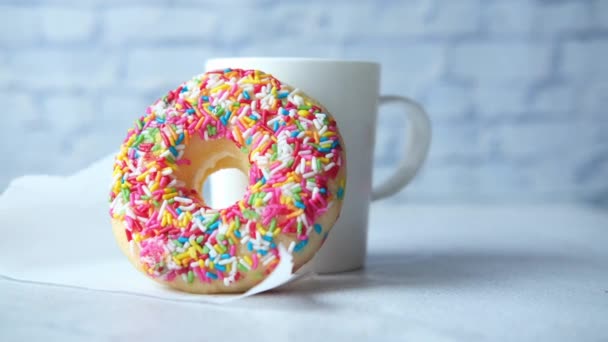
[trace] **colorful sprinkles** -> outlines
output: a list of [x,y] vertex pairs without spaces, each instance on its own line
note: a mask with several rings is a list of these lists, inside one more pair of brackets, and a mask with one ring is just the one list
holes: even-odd
[[[139,246],[139,258],[145,271],[151,276],[170,281],[179,276],[189,283],[221,281],[227,286],[239,280],[245,273],[258,270],[261,275],[270,273],[279,262],[276,236],[283,235],[293,238],[287,250],[297,254],[307,247],[310,234],[327,235],[328,227],[323,227],[315,221],[343,197],[345,178],[336,179],[344,162],[342,148],[335,121],[321,107],[299,91],[262,72],[255,70],[225,69],[196,76],[154,103],[129,131],[115,162],[109,212],[113,218],[124,223],[126,236],[132,248]],[[230,139],[250,161],[250,184],[242,200],[225,209],[213,209],[205,206],[197,190],[188,188],[174,173],[179,167],[191,163],[183,157],[191,139]]]

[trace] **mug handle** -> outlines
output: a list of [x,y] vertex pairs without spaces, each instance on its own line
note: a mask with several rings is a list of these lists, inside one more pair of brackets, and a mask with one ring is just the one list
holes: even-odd
[[372,201],[378,200],[395,194],[407,185],[416,174],[425,160],[428,153],[431,140],[431,127],[428,115],[422,107],[416,102],[406,97],[393,95],[384,95],[379,98],[379,105],[391,103],[398,103],[403,105],[407,111],[403,111],[408,117],[409,122],[407,136],[407,146],[402,159],[393,175],[372,190]]

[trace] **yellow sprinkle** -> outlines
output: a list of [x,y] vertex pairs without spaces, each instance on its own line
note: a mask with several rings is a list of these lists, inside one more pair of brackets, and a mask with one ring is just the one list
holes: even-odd
[[221,254],[223,253],[223,252],[219,245],[217,244],[216,244],[213,246],[216,251]]
[[260,187],[262,186],[262,182],[260,181],[258,181],[253,187],[252,185],[251,191],[253,192],[257,192]]
[[253,266],[251,265],[253,264],[251,258],[247,255],[246,254],[243,258],[247,263],[249,266]]
[[227,235],[234,241],[232,242],[238,241],[233,231],[228,232]]
[[200,260],[198,261],[199,265],[200,268],[204,268],[205,266],[205,264],[203,260]]
[[299,216],[299,215],[303,214],[304,211],[302,209],[298,209],[300,210],[295,211],[290,214],[286,216],[287,219]]
[[221,84],[223,85],[215,86],[217,87],[211,89],[210,92],[213,93],[218,92],[224,90],[226,90],[230,88],[230,85],[226,84]]
[[306,116],[310,113],[308,111],[304,110],[299,110],[298,113],[300,116]]
[[191,246],[188,250],[188,253],[190,257],[194,259],[197,256],[195,247]]
[[244,142],[241,134],[239,130],[235,128],[233,131],[234,134],[233,134],[236,138],[237,142],[242,146],[244,145]]
[[136,177],[136,180],[140,182],[141,182],[146,178],[150,171],[151,170],[148,170],[146,171],[140,175]]
[[171,193],[173,194],[169,194],[163,195],[162,199],[163,198],[165,200],[169,200],[177,196],[177,193]]
[[253,120],[246,116],[242,116],[241,119],[242,123],[249,127],[250,126],[254,123]]
[[209,263],[209,268],[210,270],[214,270],[215,268],[215,266],[213,262],[211,260]]
[[204,123],[205,118],[204,116],[200,118],[196,126],[195,127],[195,131],[197,131],[201,128],[203,123]]
[[192,241],[192,244],[193,246],[196,250],[197,251],[201,254],[203,254],[203,250],[201,246],[197,243],[195,242],[197,241]]

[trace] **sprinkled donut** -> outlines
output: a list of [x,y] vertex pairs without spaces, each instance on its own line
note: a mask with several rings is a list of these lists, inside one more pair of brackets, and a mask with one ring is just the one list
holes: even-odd
[[[345,151],[335,120],[320,104],[305,94],[258,70],[225,69],[202,74],[183,84],[150,106],[129,132],[115,160],[110,203],[113,232],[120,247],[136,268],[153,279],[179,290],[196,293],[226,293],[243,292],[257,284],[274,270],[279,261],[279,245],[283,245],[293,256],[294,270],[306,263],[320,247],[340,214],[346,178]],[[238,168],[249,176],[249,183],[243,198],[227,208],[214,209],[207,206],[199,190],[207,177],[214,172],[226,168]]]

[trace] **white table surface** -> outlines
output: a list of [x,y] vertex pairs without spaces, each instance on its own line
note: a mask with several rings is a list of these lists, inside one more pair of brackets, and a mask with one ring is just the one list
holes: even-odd
[[396,206],[377,204],[372,208],[368,262],[365,270],[334,276],[317,276],[283,289],[222,306],[162,300],[123,294],[19,282],[0,278],[0,341],[106,341],[255,341],[340,341],[344,340],[415,341],[608,341],[608,211],[572,206],[499,207],[495,206]]

